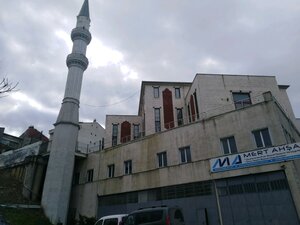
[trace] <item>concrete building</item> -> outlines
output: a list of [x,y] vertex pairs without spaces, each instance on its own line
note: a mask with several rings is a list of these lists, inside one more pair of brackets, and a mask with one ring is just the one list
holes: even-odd
[[5,133],[4,132],[5,128],[0,127],[0,154],[7,151],[12,150],[13,150],[41,141],[44,143],[48,143],[48,138],[41,132],[34,128],[34,126],[30,126],[18,137]]
[[[198,224],[299,224],[300,210],[300,182],[299,178],[300,134],[295,124],[296,120],[286,92],[287,85],[278,85],[274,76],[256,76],[205,74],[197,74],[192,83],[142,82],[139,115],[125,116],[107,116],[106,127],[106,144],[116,136],[116,143],[100,151],[89,154],[74,166],[75,175],[70,206],[73,215],[100,216],[111,214],[127,213],[138,208],[156,205],[177,205],[183,208],[187,225]],[[133,129],[136,124],[140,125],[140,132],[144,134],[135,139]],[[112,129],[116,123],[121,129],[117,134]],[[131,135],[126,141],[122,142],[125,133]],[[123,128],[127,131],[122,135]]]
[[[79,123],[79,102],[83,73],[88,65],[88,60],[85,56],[87,46],[91,39],[88,0],[85,0],[77,19],[77,23],[71,34],[73,45],[72,53],[67,57],[68,75],[64,97],[54,130],[50,132],[50,146],[43,158],[49,157],[41,203],[45,213],[53,224],[67,224],[68,219],[81,215],[98,218],[105,215],[127,213],[142,207],[165,205],[177,205],[183,209],[186,225],[203,224],[207,225],[258,224],[273,224],[298,225],[300,220],[300,133],[296,125],[300,123],[295,117],[287,93],[288,85],[278,85],[274,76],[229,75],[213,74],[197,74],[192,82],[163,82],[147,81],[142,82],[140,99],[137,115],[107,115],[105,136],[102,127],[95,121],[91,123]],[[34,184],[43,180],[43,165],[36,161],[37,157],[32,157],[26,167],[25,184],[38,193],[42,186]],[[7,158],[0,155],[0,162],[14,161],[17,157],[6,154]],[[38,156],[40,152],[39,144],[35,143],[31,151]],[[21,153],[23,162],[27,158],[29,151],[22,149]],[[23,194],[33,197],[31,191]]]

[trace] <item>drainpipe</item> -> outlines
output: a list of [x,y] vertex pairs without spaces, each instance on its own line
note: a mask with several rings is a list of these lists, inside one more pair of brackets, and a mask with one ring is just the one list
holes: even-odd
[[223,222],[221,209],[219,197],[216,184],[215,180],[213,180],[214,190],[215,190],[216,198],[218,213],[220,225],[223,225]]

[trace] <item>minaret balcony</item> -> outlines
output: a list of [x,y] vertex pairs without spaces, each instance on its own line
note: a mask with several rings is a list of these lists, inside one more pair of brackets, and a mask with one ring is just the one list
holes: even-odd
[[87,57],[85,55],[77,53],[72,53],[67,56],[66,63],[68,67],[69,68],[73,66],[75,66],[81,68],[82,70],[86,70],[86,67],[87,69],[89,63]]
[[74,40],[78,40],[79,39],[85,41],[87,44],[87,46],[90,42],[92,37],[91,36],[90,32],[86,29],[83,27],[77,27],[73,29],[71,34],[71,38],[74,43]]

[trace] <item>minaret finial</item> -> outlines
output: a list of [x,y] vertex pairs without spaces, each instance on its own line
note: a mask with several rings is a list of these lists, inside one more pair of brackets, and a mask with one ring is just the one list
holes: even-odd
[[80,11],[78,16],[84,16],[88,18],[90,18],[89,15],[89,4],[88,0],[85,0]]

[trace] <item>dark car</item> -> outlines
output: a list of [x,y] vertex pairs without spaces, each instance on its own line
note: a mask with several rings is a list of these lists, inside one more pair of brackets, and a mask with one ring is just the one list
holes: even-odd
[[126,222],[125,220],[125,225],[184,225],[184,219],[183,214],[181,208],[177,207],[159,206],[157,207],[153,207],[140,209],[132,212],[128,215]]

